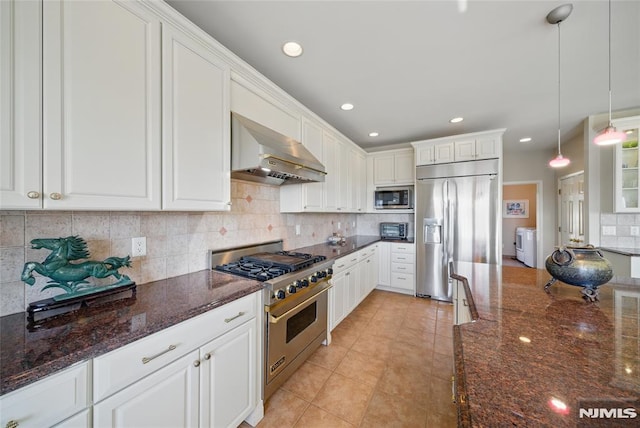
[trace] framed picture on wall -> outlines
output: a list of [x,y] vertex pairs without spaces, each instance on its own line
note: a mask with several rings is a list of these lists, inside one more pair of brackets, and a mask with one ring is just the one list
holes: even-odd
[[529,200],[503,200],[503,218],[529,218]]

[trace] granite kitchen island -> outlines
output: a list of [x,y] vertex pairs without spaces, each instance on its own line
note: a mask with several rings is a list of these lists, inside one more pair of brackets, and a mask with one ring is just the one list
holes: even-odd
[[580,288],[556,282],[546,294],[543,288],[550,277],[546,270],[466,263],[456,263],[455,273],[468,279],[469,289],[479,317],[475,322],[454,326],[454,349],[457,403],[459,408],[459,426],[529,426],[576,427],[581,423],[594,421],[579,417],[579,409],[600,408],[634,409],[618,414],[622,416],[639,415],[631,420],[625,417],[603,420],[609,426],[636,426],[640,417],[640,287],[608,283],[600,287],[599,302],[587,303],[581,297]]

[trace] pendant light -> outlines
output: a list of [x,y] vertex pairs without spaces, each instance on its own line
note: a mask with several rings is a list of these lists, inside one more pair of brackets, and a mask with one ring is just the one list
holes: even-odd
[[619,131],[612,125],[611,113],[612,109],[611,104],[611,0],[609,0],[609,26],[608,30],[609,56],[608,65],[609,103],[609,115],[608,126],[603,129],[594,139],[594,143],[597,145],[611,145],[623,142],[626,138],[626,133]]
[[548,23],[555,25],[557,25],[558,31],[558,155],[549,162],[549,166],[556,168],[564,167],[570,164],[570,160],[562,155],[561,150],[561,128],[560,126],[561,122],[560,117],[561,107],[560,100],[561,102],[560,91],[560,61],[561,57],[560,52],[560,23],[566,19],[571,13],[573,8],[572,4],[565,4],[554,8],[546,17]]

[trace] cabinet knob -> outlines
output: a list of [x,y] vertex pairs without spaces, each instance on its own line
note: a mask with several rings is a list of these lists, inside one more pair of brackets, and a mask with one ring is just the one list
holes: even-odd
[[54,200],[58,200],[62,199],[62,195],[60,193],[54,192],[49,195],[50,199]]
[[17,428],[19,424],[18,421],[13,420],[9,420],[11,421],[8,421],[5,427],[8,428]]
[[31,191],[27,193],[27,197],[31,199],[36,199],[40,198],[40,193],[36,191]]
[[227,203],[228,206],[232,206],[232,202],[230,201],[228,202]]
[[200,360],[195,360],[193,363],[194,367],[199,367],[200,365]]
[[206,353],[204,356],[205,361],[206,360],[210,360],[211,359],[211,355],[210,353]]

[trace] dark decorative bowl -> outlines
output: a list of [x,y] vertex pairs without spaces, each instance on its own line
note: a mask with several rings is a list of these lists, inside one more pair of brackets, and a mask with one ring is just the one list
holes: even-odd
[[557,280],[561,281],[567,284],[584,287],[582,292],[589,301],[597,300],[597,287],[610,281],[613,276],[613,271],[611,263],[603,257],[602,253],[596,248],[591,245],[579,247],[570,246],[568,247],[559,247],[553,253],[546,258],[545,265],[546,269],[553,277],[545,286],[545,291]]

